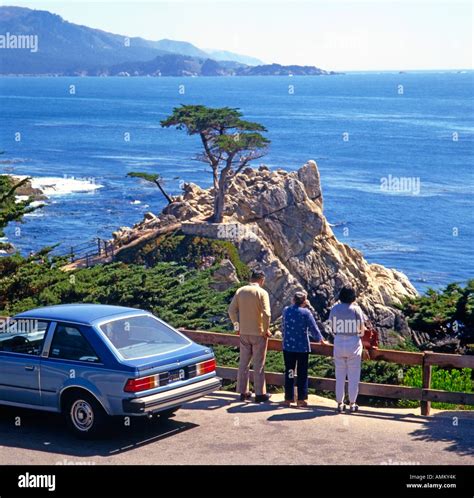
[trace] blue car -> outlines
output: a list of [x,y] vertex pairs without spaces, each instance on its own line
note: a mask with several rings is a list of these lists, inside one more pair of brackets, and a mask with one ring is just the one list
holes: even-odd
[[34,309],[20,314],[0,324],[0,404],[63,413],[69,426],[77,435],[86,436],[97,434],[105,424],[109,416],[151,416],[158,413],[162,417],[170,416],[184,403],[206,395],[220,388],[222,382],[216,375],[216,361],[211,349],[197,344],[149,312],[137,309],[116,306],[87,304],[69,304]]

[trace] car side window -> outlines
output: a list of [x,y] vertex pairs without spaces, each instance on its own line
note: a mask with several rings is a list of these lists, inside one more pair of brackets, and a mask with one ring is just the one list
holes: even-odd
[[6,322],[2,322],[0,330],[0,351],[27,354],[36,356],[40,355],[43,348],[44,339],[49,323],[49,322],[32,319],[19,319]]
[[54,358],[80,361],[95,362],[95,363],[100,362],[100,360],[96,353],[77,327],[70,325],[58,323],[55,330],[54,335],[50,349],[49,357]]

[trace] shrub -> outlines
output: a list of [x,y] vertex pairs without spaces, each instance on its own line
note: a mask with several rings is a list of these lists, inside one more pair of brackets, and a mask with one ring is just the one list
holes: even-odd
[[438,292],[432,289],[427,290],[426,295],[414,298],[406,299],[399,307],[404,313],[413,329],[435,335],[442,334],[455,335],[460,334],[463,344],[473,342],[474,338],[474,279],[470,279],[464,287],[456,283],[449,284],[443,290]]
[[100,265],[68,273],[61,270],[49,261],[42,263],[16,256],[0,260],[0,314],[10,315],[39,306],[64,303],[81,302],[111,304],[141,308],[149,310],[175,326],[219,330],[231,330],[232,326],[227,316],[227,308],[235,289],[234,287],[222,293],[210,288],[212,268],[204,270],[190,269],[185,266],[172,263],[160,263],[151,268],[121,263]]
[[[443,369],[434,365],[432,369],[431,388],[453,392],[467,392],[469,393],[473,391],[472,374],[472,369],[467,368],[459,369]],[[422,388],[422,370],[421,366],[413,366],[408,369],[404,375],[403,380],[403,385]],[[449,403],[433,402],[432,405],[434,408],[447,409],[459,408],[464,409],[474,409],[474,407],[467,405],[457,406]],[[403,406],[417,407],[421,404],[417,401],[404,401],[399,403]]]
[[235,267],[239,279],[246,280],[249,278],[249,268],[241,261],[236,247],[229,241],[220,240],[203,237],[181,234],[183,233],[176,233],[163,235],[136,247],[119,252],[118,259],[127,263],[132,263],[145,264],[148,266],[153,266],[160,262],[172,262],[185,265],[194,268],[200,268],[206,258],[212,257],[217,264],[223,259],[229,259]]

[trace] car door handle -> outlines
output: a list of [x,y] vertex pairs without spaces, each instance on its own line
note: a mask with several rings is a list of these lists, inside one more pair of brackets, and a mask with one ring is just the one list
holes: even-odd
[[26,367],[25,365],[25,370],[30,371],[34,371],[35,367],[36,366],[31,365],[27,365]]

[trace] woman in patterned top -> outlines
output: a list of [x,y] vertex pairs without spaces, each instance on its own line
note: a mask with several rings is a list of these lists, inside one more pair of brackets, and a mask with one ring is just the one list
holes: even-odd
[[310,349],[310,337],[320,343],[328,344],[324,340],[318,328],[312,313],[306,308],[307,304],[307,295],[303,292],[297,292],[294,296],[293,301],[293,305],[285,308],[282,315],[283,321],[283,350],[285,366],[285,398],[284,405],[290,407],[294,400],[294,377],[297,376],[297,407],[307,407],[308,389],[308,361]]

